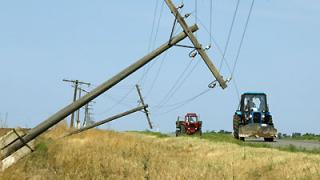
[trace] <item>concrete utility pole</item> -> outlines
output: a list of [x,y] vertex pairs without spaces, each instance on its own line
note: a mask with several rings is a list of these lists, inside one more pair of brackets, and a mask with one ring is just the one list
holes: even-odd
[[82,128],[74,131],[67,135],[68,136],[82,132],[93,128],[101,125],[114,120],[133,113],[147,108],[148,106],[149,105],[144,105],[139,107],[138,107],[125,112],[119,114],[106,119],[95,123],[93,124]]
[[[90,86],[90,83],[84,82],[77,80],[71,80],[63,79],[64,82],[69,82],[74,84],[74,91],[73,102],[75,102],[77,97],[78,86],[82,84],[84,84]],[[74,127],[74,113],[72,113],[71,118],[70,124],[70,128],[73,127]]]
[[165,1],[167,5],[178,22],[181,26],[198,52],[204,61],[207,66],[210,70],[216,79],[219,83],[222,88],[224,89],[227,87],[226,83],[223,79],[216,67],[215,67],[205,51],[202,47],[201,45],[196,38],[184,19],[184,17],[182,17],[177,9],[174,5],[171,0],[165,0]]
[[81,126],[85,127],[89,119],[89,104],[88,102],[85,106],[85,110],[84,117],[83,125]]
[[93,114],[89,111],[93,109],[91,108],[92,106],[90,103],[95,101],[92,101],[90,102],[85,105],[85,109],[84,118],[82,126],[83,127],[87,126],[87,122],[88,124],[90,120],[91,122],[91,114]]
[[[86,104],[85,107],[84,121],[83,124],[86,122],[89,114],[88,115],[89,111],[89,104],[90,102]],[[77,110],[77,119],[76,128],[79,129],[81,128],[80,117],[80,110],[81,108]],[[79,87],[78,86],[79,91],[79,95],[78,99],[82,98],[81,97],[81,92],[87,93],[89,92],[85,90]]]
[[[144,106],[145,106],[144,99],[143,98],[138,84],[137,83],[136,87],[140,100],[140,101],[143,107]],[[146,115],[147,119],[150,129],[154,128],[152,126],[152,124],[150,118],[149,113],[146,107],[144,109],[144,111]]]
[[[20,141],[16,141],[12,143],[6,148],[0,151],[0,158],[3,159],[7,157],[22,147],[27,143],[35,138],[44,132],[48,129],[56,124],[72,113],[97,97],[114,86],[127,77],[151,61],[156,57],[179,42],[187,37],[187,36],[184,32],[180,32],[177,36],[173,37],[170,41],[165,43],[156,49],[133,64],[126,68],[110,79],[94,89],[90,92],[84,96],[72,103],[63,108],[41,123],[29,131],[26,135],[22,137]],[[198,26],[194,25],[188,29],[193,32],[198,31]]]
[[[80,107],[77,111],[77,115],[76,126],[77,129],[80,129],[80,109],[81,109]],[[81,97],[81,94],[82,90],[79,86],[78,89],[79,87],[78,99],[82,98]]]

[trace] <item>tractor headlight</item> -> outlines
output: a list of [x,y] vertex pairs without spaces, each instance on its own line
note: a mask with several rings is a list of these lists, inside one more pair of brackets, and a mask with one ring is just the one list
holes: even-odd
[[262,114],[262,119],[266,118],[265,117],[265,114]]

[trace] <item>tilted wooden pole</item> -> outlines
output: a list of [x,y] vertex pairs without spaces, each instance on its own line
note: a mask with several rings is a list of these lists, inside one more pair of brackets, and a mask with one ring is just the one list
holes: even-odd
[[138,107],[125,112],[119,114],[108,118],[104,120],[97,122],[89,126],[84,127],[80,129],[74,131],[67,135],[68,136],[75,134],[81,133],[82,132],[93,128],[101,125],[114,120],[128,115],[144,109],[148,107],[148,105],[144,105],[139,107]]
[[197,39],[194,35],[191,29],[190,30],[186,22],[182,16],[180,14],[177,9],[174,5],[171,0],[165,0],[166,3],[178,22],[181,26],[198,52],[204,61],[207,66],[210,70],[216,79],[219,83],[222,88],[224,89],[227,87],[226,83],[223,79],[219,72],[210,59],[205,51],[200,44]]
[[[146,115],[147,119],[150,129],[154,128],[152,126],[152,125],[149,114],[149,112],[146,107],[144,108],[144,112]],[[136,87],[140,100],[140,101],[143,107],[144,106],[145,106],[144,100],[143,98],[138,84],[137,83]]]
[[[68,105],[32,129],[22,138],[22,141],[16,141],[6,148],[0,151],[0,159],[3,159],[22,147],[27,143],[35,138],[44,132],[48,129],[56,124],[72,113],[97,97],[133,73],[148,63],[156,57],[165,51],[170,48],[175,44],[187,37],[187,35],[183,32],[181,32],[171,40],[171,43],[167,42],[162,45],[158,48],[154,50],[150,53],[120,72],[107,81],[100,85],[84,96],[76,101]],[[189,28],[193,32],[198,30],[197,24]]]

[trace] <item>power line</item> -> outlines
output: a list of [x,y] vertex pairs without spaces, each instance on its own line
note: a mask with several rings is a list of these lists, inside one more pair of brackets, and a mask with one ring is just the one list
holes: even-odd
[[120,100],[114,103],[114,105],[113,105],[109,108],[99,113],[97,113],[98,115],[106,113],[106,112],[110,111],[121,104],[129,95],[134,89],[134,85]]
[[[198,5],[197,0],[195,0],[195,18],[196,16],[195,20],[195,24],[197,24],[197,21],[198,17],[197,19],[198,15]],[[197,36],[197,31],[195,34],[196,38]]]
[[162,59],[161,60],[160,65],[156,73],[154,80],[152,82],[151,87],[146,95],[146,97],[148,97],[153,89],[156,82],[157,81],[160,74],[160,72],[163,66],[165,60],[167,56],[169,51],[167,51],[164,55]]
[[213,14],[213,0],[209,0],[210,2],[210,21],[209,19],[210,23],[210,45],[212,42],[212,37],[213,25],[213,21],[212,23],[213,20],[213,16],[212,18]]
[[156,115],[161,116],[173,111],[182,107],[197,99],[198,98],[203,95],[210,91],[210,89],[207,89],[203,91],[197,95],[193,97],[179,103],[175,103],[177,104],[177,106],[171,109],[161,113],[156,114]]
[[165,103],[165,102],[168,98],[172,92],[175,88],[176,86],[182,78],[189,68],[192,62],[193,61],[190,61],[182,72],[177,79],[173,85],[164,97],[155,107],[161,107],[162,104]]
[[[153,89],[156,82],[159,76],[161,70],[163,66],[165,59],[166,59],[169,52],[169,51],[170,50],[166,51],[164,55],[163,55],[161,60],[160,65],[156,73],[154,80],[152,82],[151,87],[146,95],[146,97],[148,97]],[[177,33],[181,28],[181,27],[177,28],[171,35],[173,35]]]
[[254,5],[255,0],[252,0],[252,1],[249,12],[246,22],[244,30],[242,36],[239,47],[238,48],[237,54],[233,68],[232,72],[231,77],[233,77],[234,73],[239,57],[243,43],[244,39],[247,29],[250,19]]
[[192,68],[182,80],[176,87],[174,90],[164,103],[165,104],[161,104],[163,105],[159,107],[162,107],[167,104],[176,93],[182,86],[189,76],[190,76],[197,66],[199,64],[200,60],[197,60],[196,64],[192,67]]
[[223,53],[223,56],[220,63],[219,70],[220,71],[222,67],[224,58],[226,54],[229,44],[231,37],[232,32],[234,25],[234,24],[238,10],[240,2],[240,0],[237,0],[237,2],[233,16],[232,22],[230,27],[226,43]]
[[156,16],[158,7],[158,0],[156,0],[154,12],[153,19],[152,27],[149,39],[148,49],[148,53],[150,51],[152,43],[151,44],[152,41],[154,29],[156,20]]
[[[221,46],[219,44],[212,35],[210,35],[210,31],[208,29],[202,22],[199,18],[198,21],[201,26],[202,26],[209,36],[212,36],[211,37],[214,44],[221,56],[223,56],[223,52]],[[230,66],[228,62],[226,57],[223,57],[224,61],[224,62],[226,65],[230,74],[232,73],[231,67]],[[193,16],[192,13],[191,16]]]
[[236,81],[235,78],[232,78],[232,73],[233,75],[234,70],[231,70],[231,68],[228,62],[226,57],[223,56],[223,52],[222,49],[217,42],[208,29],[202,22],[199,18],[198,21],[199,23],[209,35],[212,40],[213,44],[214,43],[216,48],[221,55],[224,63],[226,64],[229,74],[230,72],[231,79],[235,86],[235,88],[237,95],[237,96],[240,101],[240,95],[238,86]]
[[[150,42],[150,46],[149,47],[153,49],[155,45],[155,43],[157,39],[158,34],[161,20],[163,12],[164,6],[164,0],[161,5],[160,12],[157,23],[157,26],[155,31],[155,35],[153,41],[154,42]],[[148,74],[150,70],[156,62],[157,61],[152,62],[151,65],[149,64],[148,63],[147,67],[143,68],[144,71],[141,78],[139,79],[137,84],[138,84],[142,85],[144,80],[145,80],[146,75]],[[157,12],[153,13],[156,14],[156,13]],[[151,38],[152,40],[152,37]],[[150,49],[149,50],[150,52]],[[157,58],[158,60],[158,57]]]
[[238,49],[237,54],[233,68],[232,72],[231,77],[232,78],[235,85],[236,93],[237,91],[238,100],[240,100],[240,95],[238,87],[236,82],[234,78],[234,74],[235,70],[239,57],[243,43],[244,39],[247,29],[250,19],[252,12],[254,6],[255,0],[252,0],[252,1],[248,15],[244,29],[240,43]]

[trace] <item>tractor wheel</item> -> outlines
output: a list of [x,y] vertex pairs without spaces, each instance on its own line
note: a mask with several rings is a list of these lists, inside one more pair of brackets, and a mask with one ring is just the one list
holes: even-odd
[[186,131],[185,126],[181,125],[180,128],[180,135],[185,135],[186,133]]
[[195,133],[195,135],[200,136],[202,136],[202,130],[200,129],[196,131],[198,132]]
[[239,131],[240,117],[236,116],[234,116],[233,121],[233,128],[234,132],[233,133],[235,139],[239,139]]
[[274,138],[264,138],[264,141],[269,142],[273,142],[274,140]]

